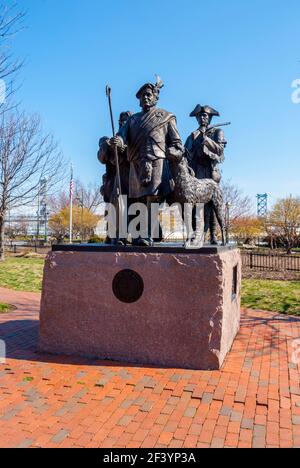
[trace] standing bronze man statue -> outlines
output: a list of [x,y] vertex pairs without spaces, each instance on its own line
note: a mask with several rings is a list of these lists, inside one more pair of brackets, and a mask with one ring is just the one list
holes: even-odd
[[[227,143],[225,139],[224,131],[220,128],[212,126],[211,122],[214,116],[220,116],[219,112],[209,106],[205,106],[197,105],[193,112],[189,115],[196,118],[200,127],[189,136],[185,145],[188,161],[198,179],[211,179],[219,184],[221,180],[220,164],[225,161],[224,150]],[[210,231],[210,239],[212,246],[217,244],[216,228],[217,224],[215,215],[211,206],[209,205],[205,207],[205,232]],[[193,229],[196,230],[196,220],[194,215],[193,224]]]
[[129,187],[129,198],[141,203],[147,204],[148,210],[148,236],[134,240],[135,244],[143,246],[149,246],[153,244],[151,228],[151,203],[156,202],[160,203],[165,200],[172,190],[171,185],[171,178],[167,156],[168,152],[171,148],[182,149],[182,143],[177,128],[176,117],[165,110],[156,107],[159,99],[160,91],[163,85],[159,77],[156,84],[147,83],[140,88],[136,95],[137,99],[139,100],[142,111],[130,117],[125,126],[121,129],[119,133],[110,143],[115,145],[120,149],[127,145],[128,159],[130,164]]
[[[103,178],[103,185],[101,190],[105,203],[115,205],[116,213],[117,231],[116,233],[119,244],[127,244],[127,239],[119,239],[118,226],[119,216],[118,189],[118,185],[116,163],[114,147],[111,143],[110,138],[106,137],[101,138],[99,143],[98,160],[106,166],[106,172]],[[123,146],[118,147],[118,159],[120,171],[120,176],[123,196],[129,196],[129,178],[130,166],[127,157],[127,148],[124,144]],[[119,124],[119,133],[126,124],[128,120],[132,115],[130,111],[120,113]],[[116,243],[116,239],[112,239],[108,236],[106,240],[107,244]]]

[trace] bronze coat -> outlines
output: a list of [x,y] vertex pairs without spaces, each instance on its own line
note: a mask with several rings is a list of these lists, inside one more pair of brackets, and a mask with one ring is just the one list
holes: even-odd
[[205,179],[207,178],[212,179],[216,182],[219,183],[221,179],[221,174],[219,164],[223,163],[225,159],[224,154],[224,150],[226,142],[223,130],[211,128],[205,135],[206,137],[204,140],[204,133],[199,129],[190,135],[185,145],[190,166],[192,167],[198,179]]
[[130,198],[138,199],[147,196],[155,196],[166,197],[171,191],[171,177],[169,168],[169,164],[166,158],[168,150],[173,147],[181,146],[182,144],[177,128],[176,119],[174,115],[164,110],[156,108],[152,108],[149,112],[141,112],[132,116],[128,121],[125,127],[120,131],[120,135],[124,143],[128,148],[128,159],[130,163],[129,190],[129,194]]

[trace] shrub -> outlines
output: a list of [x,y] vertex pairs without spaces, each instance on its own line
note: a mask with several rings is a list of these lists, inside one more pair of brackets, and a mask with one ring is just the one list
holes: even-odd
[[88,242],[90,244],[99,244],[104,243],[105,239],[97,236],[94,236],[90,238]]

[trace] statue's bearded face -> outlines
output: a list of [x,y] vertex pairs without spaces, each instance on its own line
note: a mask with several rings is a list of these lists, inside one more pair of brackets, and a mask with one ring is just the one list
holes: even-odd
[[148,88],[146,88],[142,93],[140,99],[140,103],[141,107],[145,110],[148,110],[156,105],[157,101],[158,100],[157,95],[152,89]]
[[198,124],[199,122],[200,127],[207,127],[209,124],[211,119],[210,118],[209,114],[208,114],[204,112],[197,116]]

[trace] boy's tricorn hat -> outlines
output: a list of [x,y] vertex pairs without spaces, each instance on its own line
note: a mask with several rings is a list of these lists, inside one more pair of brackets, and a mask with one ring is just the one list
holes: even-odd
[[201,106],[199,103],[195,108],[190,115],[190,117],[195,117],[200,114],[205,113],[206,113],[212,117],[215,116],[220,116],[219,112],[212,108],[212,107],[205,105],[206,106]]
[[156,91],[158,95],[160,91],[164,86],[164,85],[160,77],[158,75],[157,77],[157,81],[155,85],[154,84],[149,82],[149,83],[144,84],[139,90],[136,95],[137,99],[140,99],[141,97],[142,92],[146,89],[149,88],[153,91]]
[[125,112],[121,112],[120,117],[119,119],[122,120],[122,118],[128,118],[132,116],[134,114],[130,111],[123,111]]

